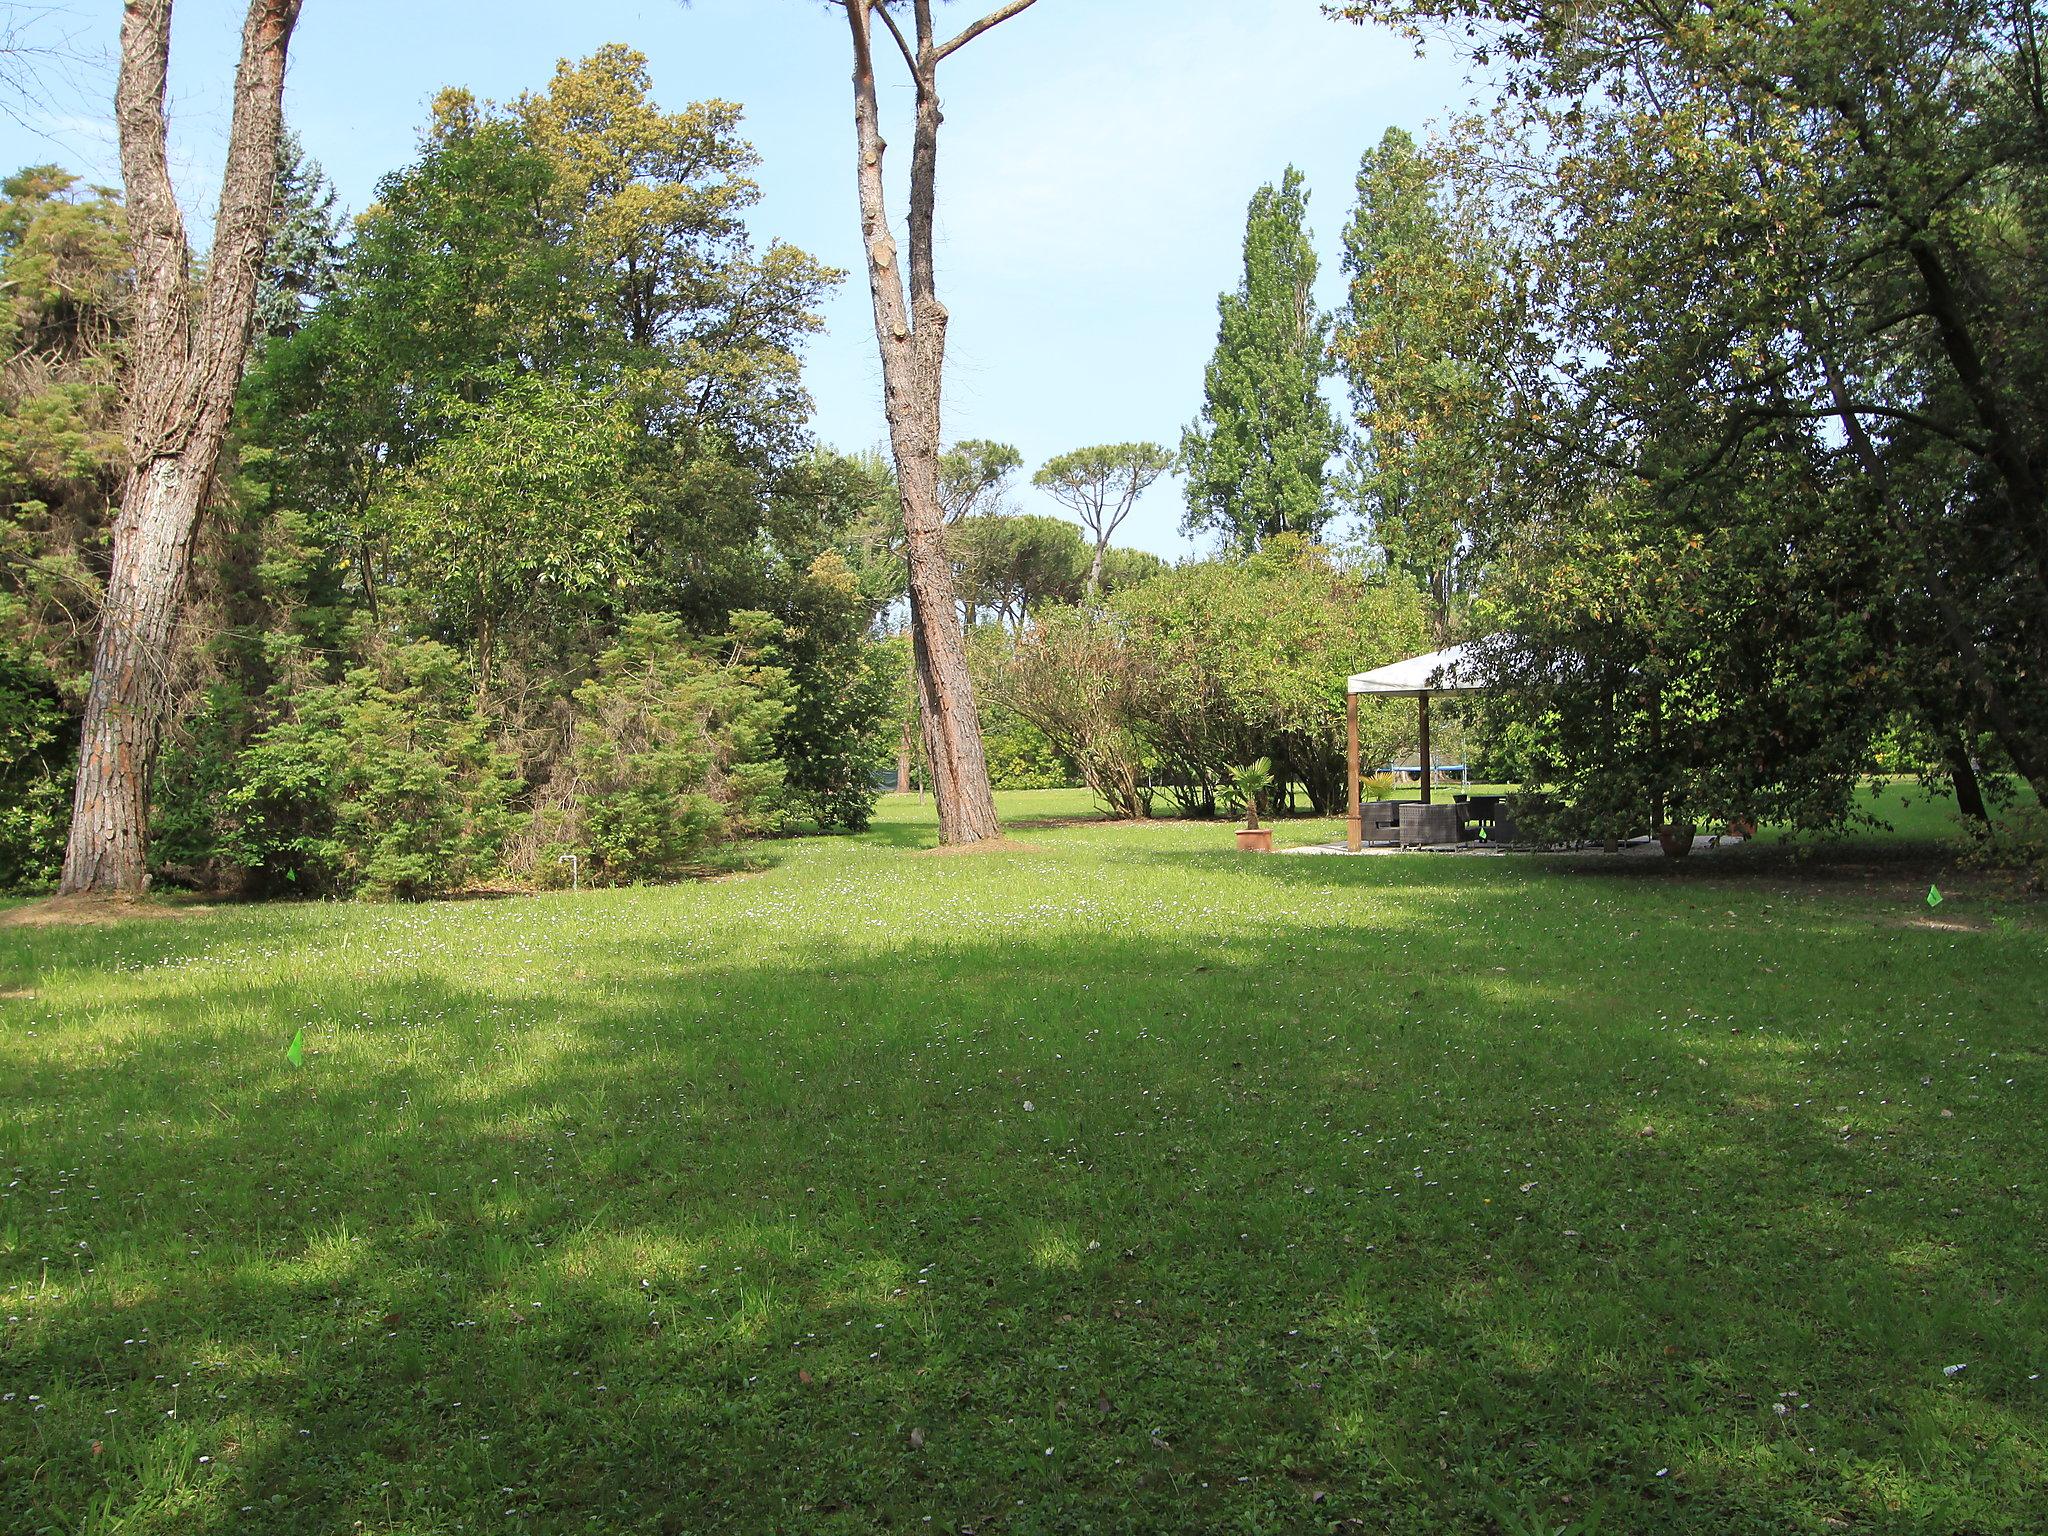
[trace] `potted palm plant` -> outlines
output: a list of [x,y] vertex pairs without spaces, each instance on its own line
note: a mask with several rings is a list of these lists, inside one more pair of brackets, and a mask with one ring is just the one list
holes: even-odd
[[1240,851],[1270,852],[1272,848],[1272,831],[1259,825],[1258,814],[1259,797],[1269,789],[1273,780],[1270,759],[1263,757],[1248,765],[1232,771],[1234,791],[1246,810],[1246,825],[1235,833]]

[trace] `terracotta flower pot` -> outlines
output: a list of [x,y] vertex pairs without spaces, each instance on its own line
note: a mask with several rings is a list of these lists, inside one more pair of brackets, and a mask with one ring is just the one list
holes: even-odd
[[1237,844],[1240,851],[1267,853],[1272,852],[1272,832],[1270,828],[1241,828],[1236,831]]
[[1692,822],[1663,825],[1657,828],[1656,835],[1665,855],[1672,859],[1683,858],[1691,852],[1697,833],[1697,824]]

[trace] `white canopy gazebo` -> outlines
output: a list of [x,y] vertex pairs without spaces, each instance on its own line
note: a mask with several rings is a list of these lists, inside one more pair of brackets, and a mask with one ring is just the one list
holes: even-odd
[[1487,688],[1471,646],[1457,645],[1350,676],[1347,685],[1348,760],[1348,794],[1347,846],[1354,851],[1363,847],[1363,818],[1360,781],[1360,753],[1357,700],[1361,695],[1416,698],[1418,705],[1421,801],[1430,802],[1432,773],[1428,705],[1432,694],[1476,692]]

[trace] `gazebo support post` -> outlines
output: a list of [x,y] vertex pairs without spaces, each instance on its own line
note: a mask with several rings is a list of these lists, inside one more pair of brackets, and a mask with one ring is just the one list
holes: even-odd
[[1421,783],[1420,803],[1427,804],[1432,800],[1432,780],[1433,776],[1430,747],[1429,696],[1427,692],[1418,694],[1419,752]]
[[1347,785],[1348,789],[1347,850],[1354,852],[1363,849],[1362,806],[1360,763],[1359,710],[1358,695],[1347,690]]

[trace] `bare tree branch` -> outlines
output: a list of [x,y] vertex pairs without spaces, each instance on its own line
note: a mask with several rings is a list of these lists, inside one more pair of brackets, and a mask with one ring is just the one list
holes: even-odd
[[69,5],[12,5],[0,5],[0,113],[39,138],[53,138],[33,113],[24,111],[21,104],[51,112],[60,83],[66,94],[84,94],[80,76],[104,68],[105,57],[88,51],[81,41],[86,28]]
[[983,33],[1030,8],[1036,0],[1012,0],[968,27],[948,42],[937,47],[933,55],[933,63],[940,61]]
[[918,79],[919,73],[916,56],[885,3],[874,8],[895,40],[913,79]]

